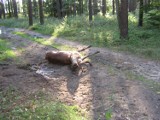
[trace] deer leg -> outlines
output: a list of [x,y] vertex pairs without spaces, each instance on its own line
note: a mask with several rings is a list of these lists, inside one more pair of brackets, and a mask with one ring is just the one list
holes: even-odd
[[81,52],[93,46],[90,45],[85,48],[80,49],[82,50],[78,50],[78,52]]

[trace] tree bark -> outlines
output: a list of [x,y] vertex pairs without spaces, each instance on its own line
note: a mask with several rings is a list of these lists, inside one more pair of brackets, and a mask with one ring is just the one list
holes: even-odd
[[98,11],[98,7],[97,0],[93,0],[93,7],[94,15],[97,15]]
[[8,5],[9,17],[10,19],[12,16],[11,9],[11,5],[10,0],[8,0]]
[[28,12],[29,22],[29,26],[32,26],[33,24],[33,20],[32,9],[32,5],[31,0],[28,0]]
[[78,0],[79,4],[79,8],[78,13],[81,15],[83,12],[83,0]]
[[37,18],[38,17],[38,13],[37,10],[38,12],[38,8],[37,1],[36,0],[33,0],[33,5],[34,17]]
[[114,16],[115,12],[115,0],[112,0],[112,13]]
[[12,0],[10,0],[10,5],[12,17],[13,15],[14,17],[13,12],[14,14],[13,4]]
[[137,0],[129,0],[129,12],[134,12],[136,10],[136,6]]
[[106,13],[106,0],[102,0],[102,11],[104,17]]
[[92,0],[89,0],[89,21],[92,21]]
[[1,0],[2,4],[2,11],[3,17],[5,20],[5,9],[3,0]]
[[2,19],[2,10],[0,8],[0,19]]
[[81,2],[81,13],[83,14],[84,9],[83,11],[84,8],[84,5],[83,0]]
[[141,27],[143,26],[143,0],[140,0],[139,5],[140,9],[139,7],[139,17],[138,26]]
[[76,17],[76,0],[74,0],[73,12]]
[[58,0],[56,0],[57,13],[57,15],[60,20],[61,16],[61,12],[60,1]]
[[116,0],[116,11],[118,24],[118,25],[120,29],[120,5],[119,0]]
[[42,0],[38,0],[39,4],[39,12],[40,20],[40,24],[43,25],[44,23],[44,18],[43,9],[43,5]]
[[12,0],[14,12],[14,17],[17,18],[18,18],[18,16],[17,5],[16,0]]
[[124,39],[128,38],[128,1],[126,0],[121,0],[120,13],[120,20],[119,18],[120,22],[120,38]]
[[22,0],[22,4],[23,14],[26,18],[27,14],[27,13],[26,10],[27,12],[26,7],[26,1],[24,0]]

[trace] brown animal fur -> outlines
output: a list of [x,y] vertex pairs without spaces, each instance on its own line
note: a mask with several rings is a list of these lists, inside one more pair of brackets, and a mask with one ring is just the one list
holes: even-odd
[[61,64],[68,65],[72,64],[71,57],[75,56],[73,57],[78,60],[79,59],[81,59],[81,55],[77,52],[65,51],[56,51],[58,52],[54,51],[50,51],[46,53],[45,59],[49,61],[50,63],[57,64]]
[[88,63],[91,67],[93,65],[88,61],[84,61],[84,59],[88,58],[88,57],[96,54],[100,52],[98,51],[92,54],[86,56],[82,58],[81,54],[78,52],[81,52],[91,47],[92,46],[88,46],[88,47],[82,49],[77,52],[75,51],[76,52],[72,51],[50,51],[46,53],[45,59],[49,61],[51,63],[56,64],[71,65],[71,68],[74,70],[78,68],[81,68],[81,65],[84,64]]

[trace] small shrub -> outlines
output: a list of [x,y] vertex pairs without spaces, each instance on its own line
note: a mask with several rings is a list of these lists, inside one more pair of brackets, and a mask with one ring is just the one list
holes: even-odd
[[5,39],[0,39],[0,62],[9,58],[11,58],[15,57],[15,54],[13,50],[9,47],[9,43],[4,40]]
[[154,9],[154,10],[149,11],[146,16],[146,18],[145,18],[147,23],[152,26],[160,28],[160,10],[158,10]]

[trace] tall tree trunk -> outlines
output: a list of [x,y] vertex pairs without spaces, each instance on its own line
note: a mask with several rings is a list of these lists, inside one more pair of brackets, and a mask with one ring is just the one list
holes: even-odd
[[129,0],[129,12],[134,12],[136,10],[136,6],[137,0]]
[[0,19],[2,19],[2,9],[0,9]]
[[143,0],[140,0],[139,5],[140,9],[139,7],[139,17],[138,26],[142,27],[143,25]]
[[77,12],[81,15],[83,12],[83,0],[78,0],[79,4],[79,12]]
[[60,20],[61,16],[61,12],[60,1],[58,0],[56,0],[57,13],[57,15]]
[[17,18],[18,18],[18,16],[17,5],[16,0],[12,0],[14,12],[14,17]]
[[76,0],[74,0],[73,12],[76,17]]
[[89,11],[89,0],[85,0],[84,3],[84,7],[85,5],[84,9],[87,11]]
[[128,38],[128,1],[126,0],[121,0],[121,3],[119,4],[119,1],[117,3],[118,6],[118,3],[120,6],[116,8],[118,8],[117,11],[118,9],[117,13],[118,11],[118,17],[117,15],[119,25],[120,33],[120,38],[124,39]]
[[98,5],[97,0],[93,0],[93,7],[94,15],[97,15],[98,11]]
[[37,18],[38,16],[38,8],[37,1],[35,0],[33,0],[33,5],[34,17]]
[[13,4],[12,0],[10,0],[11,13],[13,17],[14,16],[13,13],[14,13]]
[[120,5],[119,0],[115,0],[116,2],[116,11],[118,24],[118,25],[120,29]]
[[28,12],[29,22],[29,26],[32,26],[33,25],[33,21],[32,8],[32,4],[31,0],[28,0]]
[[44,18],[43,9],[43,5],[42,0],[38,0],[39,4],[39,12],[40,20],[40,24],[43,25],[44,23]]
[[89,21],[92,21],[92,0],[89,0]]
[[84,5],[83,0],[81,2],[82,6],[81,7],[81,11],[82,15],[84,10],[82,9],[84,9]]
[[112,13],[114,16],[115,12],[115,0],[112,0]]
[[5,20],[5,9],[3,0],[1,0],[2,4],[2,9],[3,17]]
[[56,1],[54,1],[52,0],[51,3],[52,4],[51,7],[51,11],[50,16],[58,17],[57,16],[57,12],[55,12],[55,9],[58,9],[53,7],[55,7],[55,5]]
[[26,5],[26,1],[24,0],[22,0],[22,6],[23,14],[26,18],[27,14]]
[[124,39],[128,38],[128,0],[121,0],[120,13],[120,38]]
[[11,10],[11,5],[10,0],[8,0],[8,5],[9,17],[10,19],[12,17]]
[[104,17],[106,13],[106,0],[102,0],[102,11]]
[[151,4],[151,0],[148,0],[148,11],[150,8]]

